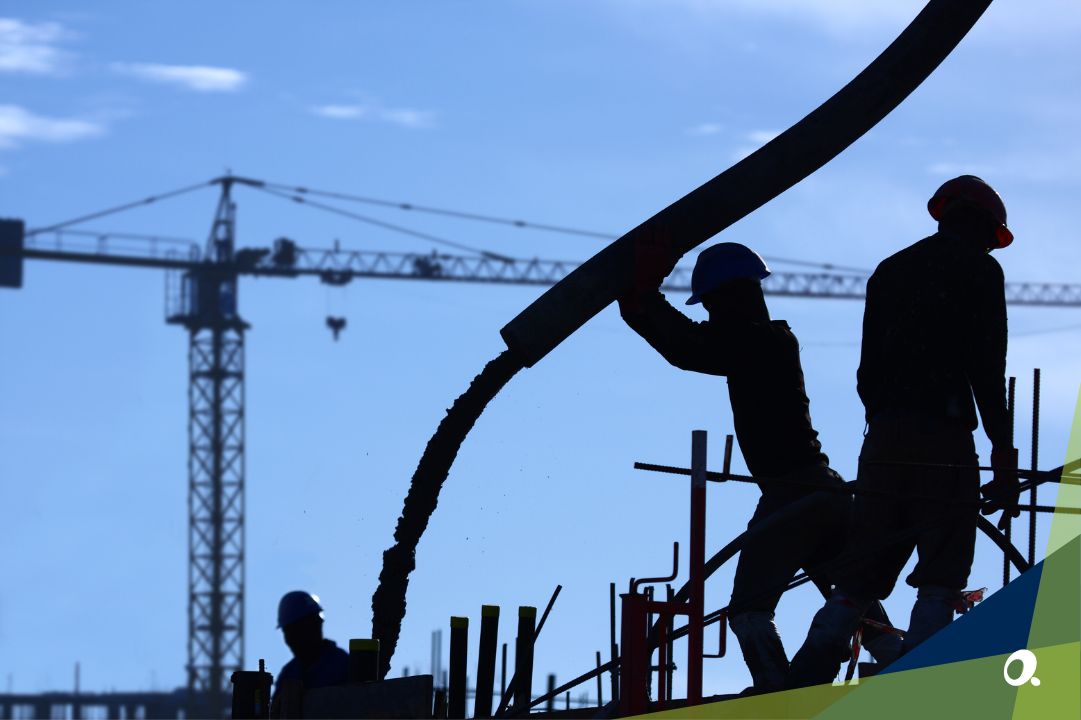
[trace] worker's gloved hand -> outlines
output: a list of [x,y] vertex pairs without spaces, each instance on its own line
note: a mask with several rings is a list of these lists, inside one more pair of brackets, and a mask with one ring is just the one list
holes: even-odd
[[673,251],[667,230],[645,226],[636,232],[633,239],[633,266],[630,285],[618,298],[621,309],[634,311],[638,305],[638,299],[645,295],[658,289],[664,280],[673,270],[679,258]]
[[994,473],[992,481],[981,488],[981,493],[988,502],[981,510],[984,515],[988,515],[1002,509],[1003,515],[999,524],[1003,525],[1007,517],[1019,517],[1020,509],[1016,507],[1018,503],[1020,494],[1017,466],[1018,455],[1016,449],[1010,448],[1003,450],[993,450],[991,454],[991,463]]

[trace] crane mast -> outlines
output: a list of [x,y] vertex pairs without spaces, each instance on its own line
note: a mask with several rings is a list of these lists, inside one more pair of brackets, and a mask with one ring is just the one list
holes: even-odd
[[182,274],[179,295],[167,310],[167,322],[185,326],[189,337],[188,491],[189,521],[187,686],[190,710],[195,716],[223,717],[231,673],[244,668],[245,529],[244,444],[244,333],[248,326],[237,312],[237,272],[233,265],[236,207],[231,196],[232,183],[226,181],[221,184],[221,194],[203,261]]

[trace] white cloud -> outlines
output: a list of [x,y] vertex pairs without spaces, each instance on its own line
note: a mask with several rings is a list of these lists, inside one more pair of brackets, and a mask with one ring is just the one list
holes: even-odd
[[352,120],[365,119],[388,123],[411,129],[427,128],[434,126],[434,113],[406,108],[391,108],[383,107],[377,104],[352,104],[348,105],[330,104],[310,107],[310,111],[314,114],[326,118],[340,120]]
[[735,161],[739,161],[748,156],[759,148],[779,135],[778,131],[762,129],[757,129],[746,133],[743,137],[744,144],[736,148],[731,157]]
[[705,136],[718,134],[723,131],[724,127],[722,124],[713,122],[705,122],[687,129],[686,134],[693,136]]
[[136,77],[147,81],[178,85],[188,89],[200,92],[231,92],[239,90],[248,80],[247,74],[237,69],[195,65],[171,65],[152,63],[113,63],[111,67],[115,72]]
[[70,118],[53,118],[37,115],[18,105],[0,105],[0,148],[16,147],[23,140],[54,142],[65,142],[99,136],[105,133],[105,127],[99,123],[84,119]]
[[313,113],[319,116],[334,119],[358,119],[364,117],[368,114],[368,110],[365,106],[351,105],[335,105],[314,106],[310,109]]
[[431,127],[433,123],[432,113],[404,108],[398,109],[384,109],[378,112],[380,119],[390,123],[410,128],[418,128]]
[[746,139],[759,145],[764,145],[779,135],[779,131],[771,130],[754,130],[747,134]]
[[59,24],[50,22],[42,23],[27,23],[17,19],[0,17],[0,72],[13,73],[48,74],[57,72],[67,54],[55,46],[59,41],[68,37],[69,33]]

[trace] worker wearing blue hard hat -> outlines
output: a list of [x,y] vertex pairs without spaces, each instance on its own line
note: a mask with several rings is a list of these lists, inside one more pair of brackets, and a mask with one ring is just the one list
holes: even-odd
[[[757,479],[763,492],[750,522],[737,566],[728,617],[754,682],[752,692],[781,690],[788,672],[788,660],[774,620],[774,611],[787,584],[801,567],[807,569],[820,589],[828,594],[830,581],[818,568],[831,562],[843,546],[851,511],[851,498],[834,490],[844,482],[830,467],[811,419],[797,340],[786,321],[771,319],[760,282],[771,274],[763,258],[746,246],[726,241],[701,251],[692,275],[690,304],[701,304],[710,315],[706,322],[694,322],[668,304],[658,287],[676,264],[665,238],[641,231],[635,243],[633,283],[618,300],[624,321],[671,364],[685,370],[726,377],[736,437],[750,473]],[[896,643],[883,634],[878,648],[868,642],[872,654]],[[880,621],[887,620],[880,607]]]
[[[290,706],[298,702],[304,690],[343,684],[348,680],[348,653],[323,636],[324,611],[317,596],[305,591],[296,590],[284,594],[278,605],[277,625],[282,631],[285,642],[294,656],[285,664],[278,675],[273,705],[277,705],[283,695],[291,695]],[[284,714],[288,716],[294,708],[290,707]]]
[[714,245],[701,252],[692,274],[692,293],[686,302],[687,306],[702,303],[702,296],[711,293],[730,281],[737,280],[761,281],[770,276],[771,272],[762,257],[749,248],[739,243],[727,242]]

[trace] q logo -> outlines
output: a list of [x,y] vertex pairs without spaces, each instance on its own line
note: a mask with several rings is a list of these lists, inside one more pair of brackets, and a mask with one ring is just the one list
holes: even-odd
[[[1032,652],[1026,649],[1021,649],[1011,654],[1007,659],[1003,669],[1003,676],[1005,681],[1011,686],[1018,687],[1030,682],[1034,686],[1040,686],[1040,679],[1034,676],[1037,665],[1037,658]],[[1016,661],[1020,661],[1022,666],[1020,675],[1017,677],[1011,677],[1010,670],[1010,666]]]

